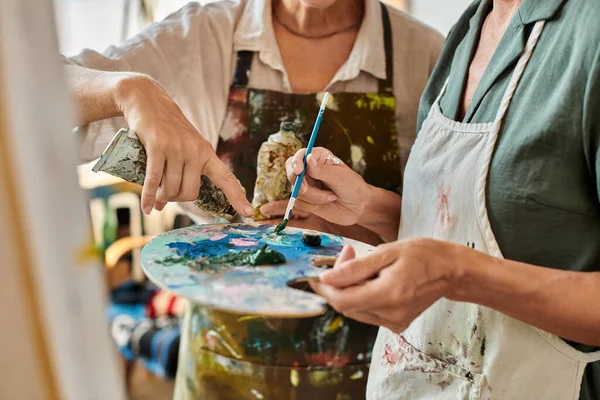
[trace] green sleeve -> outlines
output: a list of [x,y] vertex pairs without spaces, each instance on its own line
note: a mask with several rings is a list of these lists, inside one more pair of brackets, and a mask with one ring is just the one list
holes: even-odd
[[599,45],[585,90],[583,110],[583,125],[584,151],[592,179],[592,183],[595,187],[600,206],[600,47]]

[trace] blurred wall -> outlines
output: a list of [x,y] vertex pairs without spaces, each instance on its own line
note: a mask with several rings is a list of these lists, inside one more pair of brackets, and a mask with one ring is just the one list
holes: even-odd
[[[69,56],[76,54],[84,47],[100,51],[104,50],[108,45],[121,43],[123,37],[130,37],[134,35],[142,28],[139,16],[140,9],[138,0],[54,0],[54,7],[59,45],[61,53]],[[190,1],[188,0],[155,0],[155,19],[161,20]],[[200,3],[206,3],[212,0],[195,0]],[[122,32],[124,27],[127,32]],[[124,23],[127,16],[127,24]]]
[[409,0],[408,5],[410,14],[441,32],[442,34],[446,35],[450,29],[458,19],[463,12],[474,0]]
[[[101,51],[111,44],[119,43],[123,36],[130,37],[139,31],[141,27],[139,16],[139,0],[54,0],[55,15],[57,20],[58,36],[61,52],[66,55],[72,55],[77,53],[84,47],[90,48]],[[463,11],[472,0],[382,0],[399,8],[404,8],[412,15],[430,25],[445,35]],[[154,14],[156,20],[161,20],[169,14],[185,5],[189,0],[154,0],[155,5]],[[207,3],[216,0],[199,0],[200,3]],[[128,23],[124,25],[124,18],[128,15]],[[126,32],[122,32],[125,25]]]

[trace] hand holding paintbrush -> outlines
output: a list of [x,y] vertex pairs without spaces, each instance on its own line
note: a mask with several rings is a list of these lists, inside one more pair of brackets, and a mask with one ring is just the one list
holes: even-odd
[[306,169],[306,159],[311,152],[319,130],[320,125],[330,94],[325,92],[310,138],[308,143],[303,161],[304,168],[302,172],[295,181],[285,214],[282,222],[276,226],[274,232],[279,234],[285,228],[289,220],[304,177]]

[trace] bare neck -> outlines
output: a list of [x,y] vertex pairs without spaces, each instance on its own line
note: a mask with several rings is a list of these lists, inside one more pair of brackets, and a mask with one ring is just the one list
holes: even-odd
[[299,33],[309,35],[316,35],[325,34],[348,27],[361,22],[364,11],[364,0],[337,0],[330,6],[326,8],[321,8],[311,7],[299,0],[273,0],[273,9],[278,19]]
[[489,15],[489,20],[494,26],[499,27],[504,27],[508,25],[522,3],[522,0],[493,0],[493,8]]

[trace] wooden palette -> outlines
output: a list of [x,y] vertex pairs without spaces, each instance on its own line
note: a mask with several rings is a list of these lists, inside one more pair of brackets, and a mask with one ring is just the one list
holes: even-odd
[[[168,232],[155,238],[143,248],[141,255],[143,268],[148,278],[160,287],[204,306],[237,314],[285,318],[307,317],[319,315],[327,309],[323,298],[315,294],[291,288],[288,284],[318,277],[324,269],[313,266],[311,262],[317,256],[337,256],[345,243],[353,245],[358,255],[368,252],[373,247],[363,243],[333,235],[323,234],[321,246],[315,247],[306,246],[300,239],[305,230],[287,227],[282,235],[273,235],[273,225],[243,224],[215,224],[189,227]],[[200,270],[190,267],[189,260],[222,255],[235,251],[255,249],[265,244],[285,255],[286,263],[273,266],[247,266],[233,267],[225,266]]]

